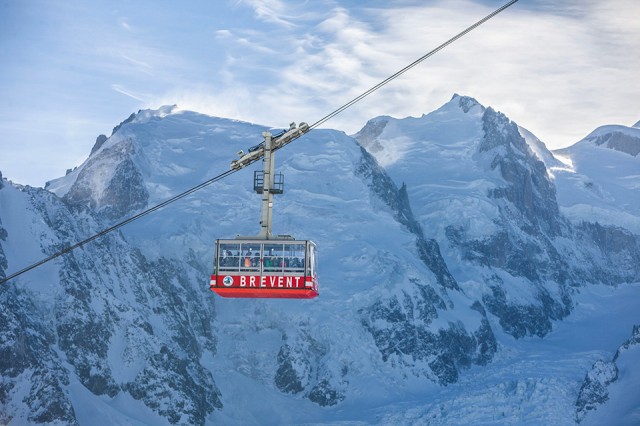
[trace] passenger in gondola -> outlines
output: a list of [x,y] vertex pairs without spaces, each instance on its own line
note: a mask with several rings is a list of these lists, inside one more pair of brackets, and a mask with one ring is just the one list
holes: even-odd
[[264,261],[264,270],[267,271],[273,271],[275,266],[275,256],[274,258],[275,253],[273,248],[272,247],[266,255]]

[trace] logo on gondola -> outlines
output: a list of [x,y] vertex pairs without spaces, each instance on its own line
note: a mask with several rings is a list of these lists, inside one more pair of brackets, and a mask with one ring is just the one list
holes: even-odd
[[227,287],[231,287],[233,284],[233,278],[230,276],[225,276],[223,280],[223,285]]

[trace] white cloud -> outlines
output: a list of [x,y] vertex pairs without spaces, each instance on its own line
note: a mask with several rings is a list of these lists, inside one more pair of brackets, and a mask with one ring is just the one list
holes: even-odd
[[111,87],[113,90],[124,95],[141,102],[145,102],[149,99],[149,95],[147,94],[137,93],[133,91],[125,89],[123,86],[116,84],[112,84]]
[[[314,122],[391,75],[493,10],[495,2],[464,0],[369,2],[322,0],[312,2],[237,0],[243,10],[228,10],[227,2],[201,2],[219,14],[204,18],[183,5],[161,4],[149,15],[149,4],[142,0],[136,7],[126,8],[126,18],[115,6],[56,7],[40,10],[54,16],[42,15],[47,28],[31,27],[8,52],[23,52],[6,59],[0,73],[7,105],[20,105],[25,114],[42,116],[64,104],[77,116],[87,110],[100,115],[100,125],[125,118],[132,110],[176,103],[182,108],[274,126],[285,126],[292,121]],[[520,2],[324,125],[354,133],[375,115],[418,116],[436,109],[455,93],[471,96],[501,111],[553,147],[570,145],[601,124],[617,123],[630,125],[640,120],[640,87],[637,83],[640,56],[635,54],[640,36],[640,2],[633,0],[568,0],[564,2],[539,0]],[[84,154],[100,129],[91,130],[86,124],[82,136],[76,131],[69,133]],[[0,138],[8,136],[4,122],[18,116],[7,109],[0,116]],[[24,100],[40,99],[45,92],[46,109]],[[21,133],[36,145],[42,137]],[[20,138],[20,130],[13,130],[10,138]]]
[[216,38],[220,39],[224,39],[229,38],[232,36],[232,32],[230,30],[226,29],[223,29],[215,31],[215,34]]
[[151,76],[153,76],[153,67],[148,63],[142,60],[135,59],[125,54],[120,54],[120,58],[133,65],[136,70]]
[[[491,20],[326,124],[353,133],[374,115],[415,116],[432,111],[457,93],[473,96],[486,105],[496,108],[532,131],[551,147],[565,146],[575,142],[598,125],[621,120],[637,122],[637,85],[633,84],[640,59],[630,57],[633,40],[640,40],[640,29],[633,22],[634,13],[616,14],[624,0],[604,3],[598,2],[562,3],[562,10],[552,3],[538,9],[517,4]],[[271,125],[302,120],[313,122],[347,102],[494,10],[477,2],[461,0],[383,8],[328,8],[313,18],[306,17],[306,25],[262,32],[253,29],[217,30],[216,39],[225,39],[228,52],[217,73],[217,80],[203,80],[199,86],[180,82],[166,93],[151,99],[213,114]],[[290,19],[295,8],[280,1],[267,2],[245,1],[261,20]]]
[[129,24],[126,18],[119,18],[118,21],[119,25],[124,29],[129,32],[133,31],[132,30],[132,28]]
[[[640,40],[640,28],[629,18],[620,17],[614,13],[624,2],[618,1],[617,5],[608,6],[598,2],[565,4],[562,10],[553,7],[537,10],[516,5],[486,23],[331,122],[326,125],[354,132],[375,114],[388,114],[397,116],[418,115],[435,109],[457,92],[475,97],[481,102],[500,110],[535,133],[551,147],[565,146],[575,142],[598,125],[619,120],[636,121],[638,92],[635,75],[640,66],[640,58],[628,53],[635,50],[634,41]],[[320,117],[351,99],[440,44],[493,10],[471,1],[434,2],[428,5],[369,9],[356,16],[344,8],[333,8],[322,21],[299,36],[291,45],[295,46],[296,60],[283,61],[279,70],[280,81],[257,94],[255,101],[266,103],[277,96],[277,110],[253,111],[255,119],[272,121],[292,111]],[[269,41],[274,44],[286,42],[282,36]],[[608,25],[601,24],[602,15],[611,17]],[[634,7],[638,14],[626,12],[625,16],[639,16],[640,5]]]
[[288,8],[286,4],[279,0],[241,0],[241,2],[252,8],[257,18],[268,23],[290,28],[296,26],[292,21],[292,17],[287,15]]

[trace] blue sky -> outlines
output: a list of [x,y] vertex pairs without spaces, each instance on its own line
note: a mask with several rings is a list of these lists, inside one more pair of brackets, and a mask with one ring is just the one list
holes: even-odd
[[[40,186],[85,160],[98,134],[110,134],[113,127],[136,110],[170,104],[204,113],[284,128],[292,121],[312,123],[427,52],[506,2],[489,0],[311,1],[265,0],[232,0],[167,2],[143,0],[84,1],[76,0],[0,0],[0,171],[13,182]],[[500,111],[541,138],[551,149],[573,144],[601,124],[633,124],[640,120],[640,87],[638,83],[640,31],[640,2],[636,0],[520,0],[514,6],[325,125],[354,134],[374,115],[421,116],[448,101],[454,93],[471,96]]]

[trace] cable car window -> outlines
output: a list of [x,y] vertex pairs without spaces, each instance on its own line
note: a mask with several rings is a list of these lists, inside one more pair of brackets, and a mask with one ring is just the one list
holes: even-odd
[[312,276],[315,276],[317,272],[317,258],[315,250],[315,246],[312,245],[311,248],[311,262],[310,262],[312,266],[311,273]]
[[308,255],[309,257],[308,262],[306,266],[306,275],[309,276],[314,276],[316,272],[317,263],[317,259],[315,253],[315,245],[309,243],[308,248]]
[[238,271],[240,266],[240,259],[239,255],[240,251],[240,244],[234,243],[219,243],[218,259],[218,263],[220,271]]
[[304,273],[305,257],[305,244],[285,244],[284,248],[285,250],[285,268],[285,272],[298,273]]
[[282,270],[283,262],[283,244],[264,244],[264,272],[274,272]]
[[240,267],[241,271],[251,271],[260,272],[261,247],[261,243],[241,243],[241,248]]

